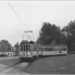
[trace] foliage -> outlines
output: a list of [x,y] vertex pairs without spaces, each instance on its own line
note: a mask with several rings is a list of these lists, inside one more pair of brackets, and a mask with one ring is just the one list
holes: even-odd
[[16,49],[15,54],[18,55],[19,55],[19,43],[17,42],[14,46]]
[[51,23],[44,22],[39,34],[39,36],[37,40],[37,42],[41,44],[46,45],[56,44],[56,45],[60,44],[67,45],[67,46],[69,50],[69,52],[74,51],[75,49],[75,20],[73,21],[71,21],[67,26],[63,27],[64,28],[60,30],[60,27],[58,27],[54,24],[49,24]]
[[47,45],[48,44],[49,45],[53,42],[55,42],[55,44],[59,44],[60,43],[60,39],[61,35],[60,27],[57,27],[54,23],[53,25],[49,23],[45,22],[44,22],[39,34],[40,34],[38,39],[37,40],[38,43],[42,44],[46,44]]
[[66,26],[62,29],[62,33],[63,33],[65,38],[62,39],[65,41],[64,44],[65,42],[69,49],[69,52],[75,50],[75,20],[73,21],[72,21]]
[[19,47],[19,45],[18,41],[14,46],[16,49],[17,51]]
[[0,45],[0,51],[10,51],[11,49],[11,44],[6,40],[1,40]]

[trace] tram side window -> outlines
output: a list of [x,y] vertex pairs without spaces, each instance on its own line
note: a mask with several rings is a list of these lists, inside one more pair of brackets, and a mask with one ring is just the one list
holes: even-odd
[[60,49],[63,51],[63,48]]
[[62,51],[62,48],[60,48],[60,51]]
[[45,48],[45,51],[49,51],[49,48]]
[[53,47],[53,51],[59,51],[59,48],[57,47]]
[[49,50],[50,52],[50,47]]
[[62,52],[62,48],[60,48],[59,51],[60,54]]
[[33,50],[34,52],[36,48],[34,47],[36,46],[33,46]]
[[50,48],[50,51],[52,51],[52,48]]
[[52,50],[53,52],[55,48],[53,46]]
[[35,52],[36,50],[37,52],[38,48],[35,44],[34,49]]
[[53,48],[53,51],[57,50],[55,49],[57,48]]
[[34,45],[33,47],[33,51],[35,51]]
[[49,48],[47,48],[47,51],[49,51]]
[[59,51],[61,49],[56,47],[55,48],[54,47],[55,51]]
[[25,50],[25,44],[24,46],[24,52]]
[[45,50],[46,52],[46,47]]
[[63,51],[66,51],[68,49],[66,48],[62,48]]
[[43,48],[43,51],[45,51],[45,48]]
[[45,48],[45,51],[47,51],[47,48]]
[[61,47],[62,52],[63,50],[63,48]]

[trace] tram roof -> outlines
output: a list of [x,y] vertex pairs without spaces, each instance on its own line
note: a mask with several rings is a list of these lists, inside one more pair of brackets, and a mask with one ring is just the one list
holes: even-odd
[[42,45],[42,47],[68,47],[65,45]]
[[20,44],[38,44],[36,42],[32,41],[22,40]]
[[30,43],[26,40],[22,40],[20,44],[28,44]]

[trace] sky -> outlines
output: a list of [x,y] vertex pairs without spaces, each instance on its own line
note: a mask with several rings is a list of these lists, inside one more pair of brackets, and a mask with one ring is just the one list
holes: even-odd
[[[15,43],[18,42],[20,43],[23,39],[22,36],[24,33],[24,31],[28,30],[32,30],[34,35],[34,40],[36,40],[38,38],[39,34],[39,32],[43,24],[43,22],[48,22],[52,24],[56,24],[56,25],[61,27],[59,28],[63,28],[65,26],[71,21],[75,20],[75,1],[0,1],[0,41],[4,39],[9,41],[9,44],[10,42],[13,47]],[[13,11],[12,8],[15,10],[15,12]],[[18,14],[16,15],[15,13],[16,12]],[[17,15],[19,16],[19,17],[18,19]],[[10,6],[9,4],[10,2]],[[12,7],[11,9],[11,5]]]

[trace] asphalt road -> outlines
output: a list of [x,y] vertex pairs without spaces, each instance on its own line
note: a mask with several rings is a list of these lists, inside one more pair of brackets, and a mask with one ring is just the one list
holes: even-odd
[[4,58],[0,57],[0,73],[8,68],[9,68],[15,64],[15,63],[19,62],[19,58],[17,57],[2,57]]
[[25,69],[32,63],[26,62],[19,62],[19,58],[17,57],[3,57],[5,58],[0,58],[0,74],[18,74],[19,75],[23,74],[27,75],[25,74],[29,75],[29,74],[25,72]]
[[28,74],[24,72],[24,70],[28,65],[30,63],[26,62],[22,62],[18,64],[5,70],[2,72],[0,73],[3,74]]
[[[31,64],[27,62],[23,62],[16,64],[14,67],[13,65],[19,61],[17,57],[14,58],[14,57],[11,59],[12,58],[8,59],[10,58],[4,59],[5,58],[1,59],[0,60],[0,74],[21,74],[19,75],[24,74],[28,74],[26,75],[31,74],[75,74],[75,55],[73,54],[69,54],[66,56],[57,56],[42,58],[40,58],[36,60],[30,65],[28,64]],[[26,67],[29,66],[28,68]]]

